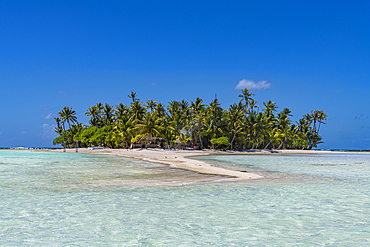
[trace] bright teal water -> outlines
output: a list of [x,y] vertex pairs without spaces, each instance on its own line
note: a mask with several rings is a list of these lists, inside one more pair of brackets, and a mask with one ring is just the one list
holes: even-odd
[[175,187],[150,185],[183,181],[209,181],[214,177],[169,168],[163,165],[107,156],[66,153],[41,153],[18,151],[0,151],[0,246],[202,246],[206,245],[229,246],[370,246],[370,154],[302,155],[249,155],[201,157],[219,165],[238,170],[258,171],[273,178],[268,180],[239,183],[201,184]]

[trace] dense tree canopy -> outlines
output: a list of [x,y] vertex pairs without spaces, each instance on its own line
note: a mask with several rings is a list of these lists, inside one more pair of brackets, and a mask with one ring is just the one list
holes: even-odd
[[115,106],[99,103],[87,109],[85,114],[90,117],[88,126],[77,122],[76,112],[71,108],[65,106],[56,119],[57,124],[56,131],[59,136],[52,141],[54,145],[60,144],[64,147],[85,147],[97,145],[114,148],[130,148],[132,143],[145,140],[167,140],[161,143],[162,146],[172,146],[208,148],[239,149],[312,149],[322,142],[322,138],[319,134],[320,126],[324,124],[327,116],[323,111],[314,110],[304,115],[296,123],[292,123],[290,109],[284,108],[281,112],[277,112],[278,106],[271,100],[262,103],[264,107],[260,112],[256,102],[252,97],[252,90],[244,89],[240,95],[240,101],[231,105],[227,109],[223,109],[219,101],[215,99],[207,105],[199,96],[195,101],[188,102],[184,100],[168,102],[167,106],[154,100],[147,100],[145,104],[136,97],[136,91],[127,96],[133,101],[127,106],[121,103]]

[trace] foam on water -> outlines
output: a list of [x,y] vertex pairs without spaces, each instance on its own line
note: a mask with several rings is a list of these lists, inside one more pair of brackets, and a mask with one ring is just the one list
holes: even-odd
[[[309,246],[324,245],[347,246],[368,246],[370,241],[370,154],[326,155],[254,155],[201,157],[222,166],[238,170],[259,171],[273,178],[269,180],[238,183],[202,184],[187,186],[146,186],[149,184],[130,182],[152,180],[159,184],[163,181],[210,181],[213,177],[169,168],[163,165],[108,156],[64,153],[43,153],[12,151],[0,151],[0,246],[123,246],[202,246],[206,245],[227,246],[275,246],[298,245]],[[112,181],[116,180],[130,181],[126,183],[94,183],[98,181]]]

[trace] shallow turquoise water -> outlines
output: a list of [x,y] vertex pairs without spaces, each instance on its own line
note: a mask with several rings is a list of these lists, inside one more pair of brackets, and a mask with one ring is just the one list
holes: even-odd
[[272,178],[267,180],[238,183],[212,183],[187,186],[150,186],[162,181],[210,181],[213,177],[169,168],[163,165],[107,156],[66,153],[42,153],[18,151],[0,151],[0,246],[202,246],[206,245],[227,246],[368,246],[370,241],[370,154],[300,155],[249,155],[200,157],[221,166],[244,171],[258,171]]

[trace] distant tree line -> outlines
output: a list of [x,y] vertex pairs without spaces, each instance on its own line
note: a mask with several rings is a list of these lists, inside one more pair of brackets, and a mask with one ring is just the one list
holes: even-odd
[[136,91],[127,96],[133,101],[128,106],[121,103],[115,106],[99,103],[87,109],[85,114],[90,117],[88,126],[77,121],[76,113],[73,108],[65,107],[60,111],[55,119],[57,125],[55,131],[59,136],[52,141],[54,145],[60,144],[64,147],[78,147],[101,146],[113,148],[130,148],[131,144],[147,138],[159,138],[167,140],[166,145],[173,146],[180,144],[185,147],[189,142],[201,149],[208,148],[219,149],[217,148],[238,150],[251,149],[312,149],[322,142],[322,138],[319,134],[320,126],[325,123],[327,116],[323,111],[314,110],[306,114],[295,123],[289,118],[292,117],[290,108],[284,108],[281,112],[277,112],[277,105],[272,101],[263,102],[263,107],[260,111],[253,97],[252,90],[244,89],[240,95],[240,101],[231,105],[227,109],[223,109],[217,98],[207,105],[199,96],[195,101],[188,102],[184,100],[169,102],[167,106],[154,100],[147,100],[144,104],[136,96]]

